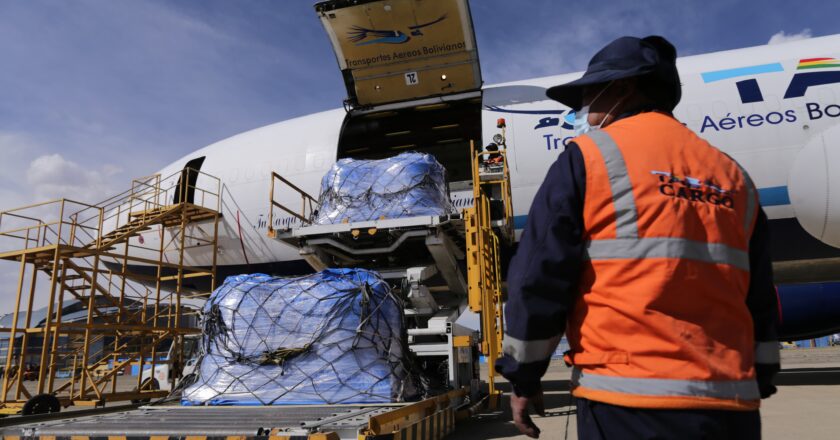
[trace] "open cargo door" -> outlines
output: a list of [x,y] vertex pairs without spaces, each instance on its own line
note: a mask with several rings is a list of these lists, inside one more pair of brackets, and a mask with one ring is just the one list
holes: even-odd
[[467,0],[330,0],[318,3],[315,7],[334,48],[348,93],[348,103],[351,108],[371,109],[384,104],[403,103],[436,97],[461,94],[480,90],[482,83],[472,21]]

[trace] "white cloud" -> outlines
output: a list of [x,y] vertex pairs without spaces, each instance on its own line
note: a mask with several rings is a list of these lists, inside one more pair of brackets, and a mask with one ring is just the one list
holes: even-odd
[[121,169],[109,164],[98,166],[84,167],[70,160],[66,159],[59,153],[40,156],[31,161],[26,171],[26,179],[36,199],[50,199],[65,197],[88,203],[96,203],[105,199],[118,188],[113,182]]
[[5,210],[33,202],[29,189],[26,185],[25,171],[32,157],[43,150],[38,143],[25,134],[14,132],[0,131],[0,153],[3,157],[0,161],[0,210]]
[[[0,211],[62,197],[93,204],[99,202],[124,189],[126,182],[121,169],[111,164],[99,163],[85,167],[59,153],[43,154],[46,149],[28,135],[17,133],[0,132],[0,148],[5,160],[0,161]],[[5,286],[12,290],[17,286],[19,267],[17,263],[0,262],[0,285]],[[24,215],[56,215],[49,207],[29,209]],[[21,244],[12,240],[0,240],[0,250],[9,250],[18,248]],[[13,296],[8,301],[0,302],[0,314],[11,312],[14,307]],[[48,296],[40,289],[33,306],[36,309],[45,305]],[[14,228],[15,224],[5,220],[0,229]],[[39,289],[49,285],[38,281]],[[91,160],[79,161],[90,164]],[[20,309],[26,309],[25,303]]]
[[780,31],[773,35],[772,35],[767,44],[770,45],[779,44],[794,41],[811,38],[812,36],[812,32],[810,28],[806,28],[798,33],[788,34],[783,31]]

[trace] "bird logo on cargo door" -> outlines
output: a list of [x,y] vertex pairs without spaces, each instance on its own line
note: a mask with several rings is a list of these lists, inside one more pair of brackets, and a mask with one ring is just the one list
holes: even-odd
[[381,30],[364,28],[359,26],[353,26],[348,33],[348,39],[357,46],[361,46],[375,44],[402,44],[408,42],[412,36],[422,36],[423,33],[421,29],[439,23],[446,19],[445,13],[437,19],[429,22],[408,27],[408,33],[398,30]]

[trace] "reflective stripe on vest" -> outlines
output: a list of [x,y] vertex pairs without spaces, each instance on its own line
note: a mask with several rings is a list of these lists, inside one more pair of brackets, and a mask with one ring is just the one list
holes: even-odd
[[[680,238],[665,237],[639,238],[637,222],[638,213],[625,160],[618,146],[609,134],[601,129],[587,134],[601,154],[605,162],[616,216],[616,239],[591,240],[586,244],[587,252],[585,258],[593,260],[663,258],[684,259],[732,266],[745,271],[749,271],[749,257],[747,252],[719,243],[709,243]],[[751,184],[748,184],[749,189],[747,216],[744,226],[748,232],[755,209],[755,195]]]
[[512,356],[518,363],[526,363],[540,361],[544,361],[550,358],[559,343],[561,339],[560,335],[548,339],[523,341],[506,334],[503,340],[503,353]]
[[694,397],[702,397],[723,399],[758,400],[760,395],[756,379],[729,381],[687,380],[671,379],[628,378],[624,377],[608,376],[586,373],[575,367],[572,372],[571,381],[573,389],[578,386],[594,390],[645,396]]
[[601,153],[605,162],[615,210],[616,220],[616,238],[638,238],[637,219],[637,211],[632,187],[623,155],[611,136],[602,130],[596,130],[588,134]]
[[599,260],[618,259],[669,258],[675,258],[693,260],[710,263],[730,265],[749,272],[749,257],[747,252],[719,243],[708,243],[678,238],[658,237],[656,238],[614,239],[593,240],[586,244],[587,258]]

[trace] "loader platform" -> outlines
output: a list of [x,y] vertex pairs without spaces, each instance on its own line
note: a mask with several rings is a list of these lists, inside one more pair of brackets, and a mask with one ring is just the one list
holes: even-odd
[[457,390],[443,395],[412,403],[356,405],[286,405],[264,406],[197,406],[153,405],[111,412],[105,409],[96,414],[87,414],[73,417],[72,413],[6,418],[0,432],[4,439],[36,438],[45,439],[71,439],[118,438],[147,439],[182,438],[203,439],[216,438],[289,439],[334,440],[399,438],[418,439],[439,439],[453,431],[458,410],[467,414],[470,406],[464,390]]

